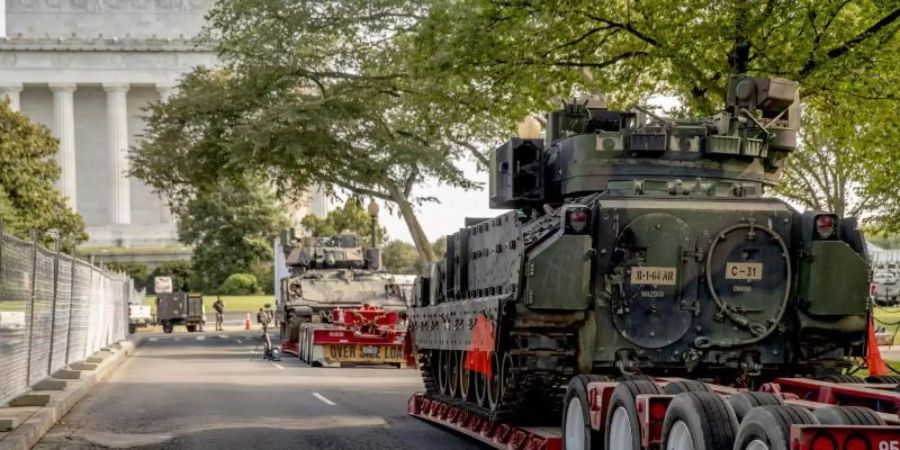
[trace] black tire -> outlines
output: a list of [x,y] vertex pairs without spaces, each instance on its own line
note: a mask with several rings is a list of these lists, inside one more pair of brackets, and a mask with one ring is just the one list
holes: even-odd
[[476,372],[466,369],[467,352],[461,352],[460,355],[458,367],[459,373],[459,397],[464,400],[473,400],[475,396],[474,379]]
[[133,334],[135,333],[137,328],[136,325],[133,324],[129,324],[129,329],[128,327],[129,334]]
[[664,392],[669,395],[676,395],[687,392],[712,392],[711,388],[706,384],[695,380],[679,380],[667,384],[663,389]]
[[621,378],[626,381],[649,381],[655,383],[655,378],[651,376],[642,374],[628,374],[630,375],[625,375]]
[[165,321],[162,324],[163,332],[167,334],[171,334],[174,330],[174,326],[171,322]]
[[[602,450],[603,446],[603,434],[590,428],[589,399],[587,388],[588,383],[595,381],[607,381],[607,377],[588,375],[579,375],[572,378],[568,385],[563,406],[562,417],[562,448],[565,450]],[[567,424],[569,420],[569,409],[572,402],[578,401],[581,416],[584,426],[581,431],[584,445],[580,448],[576,446],[570,447],[569,443],[573,440],[567,434],[568,429]],[[606,380],[599,379],[606,378]]]
[[[637,395],[644,394],[661,394],[663,393],[657,384],[646,380],[624,381],[615,388],[611,396],[607,410],[604,441],[606,450],[640,450],[641,439],[640,438],[640,423],[637,410],[636,401]],[[612,434],[611,427],[616,409],[622,408],[627,416],[631,427],[631,436],[632,448],[612,448],[610,442]]]
[[706,391],[691,391],[678,394],[669,405],[664,421],[662,438],[663,448],[667,448],[667,444],[673,430],[679,422],[684,424],[689,432],[693,448],[697,450],[731,450],[738,430],[738,421],[728,402],[720,396],[714,393]]
[[786,404],[782,398],[774,394],[761,392],[741,392],[727,397],[727,400],[730,404],[735,414],[738,421],[741,422],[748,412],[755,407],[760,406],[777,406]]
[[881,376],[869,376],[864,380],[868,383],[879,384],[900,384],[900,376],[894,375],[885,375]]
[[826,407],[817,408],[812,412],[819,422],[824,425],[887,425],[883,418],[868,408],[855,406],[828,406]]
[[826,375],[828,376],[821,377],[819,381],[824,381],[828,382],[846,384],[865,383],[865,380],[859,377],[851,375]]
[[579,377],[583,377],[584,380],[586,380],[586,383],[593,382],[610,382],[614,380],[610,377],[605,375],[587,374],[579,375]]
[[188,332],[194,332],[197,330],[196,325],[186,325],[186,328]]
[[813,425],[818,424],[816,417],[809,411],[801,407],[793,405],[782,405],[778,406],[762,406],[754,408],[746,415],[742,421],[735,441],[734,450],[745,450],[753,441],[757,440],[766,444],[770,450],[789,450],[790,426],[794,424],[800,424]]
[[459,394],[459,380],[460,376],[459,367],[459,352],[451,350],[449,352],[449,365],[447,366],[448,372],[446,375],[448,380],[448,394],[450,397],[457,398]]

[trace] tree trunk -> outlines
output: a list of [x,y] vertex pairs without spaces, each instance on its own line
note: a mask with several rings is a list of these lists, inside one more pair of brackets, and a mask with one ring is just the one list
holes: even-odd
[[390,194],[392,201],[399,206],[401,215],[406,223],[409,231],[413,239],[421,260],[427,264],[435,261],[434,253],[428,238],[416,216],[411,202],[403,195],[401,190],[389,181],[382,184]]

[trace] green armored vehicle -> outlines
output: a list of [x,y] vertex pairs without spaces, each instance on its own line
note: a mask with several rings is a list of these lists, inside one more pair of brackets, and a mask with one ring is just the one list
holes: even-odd
[[490,185],[490,206],[513,210],[491,219],[468,219],[465,227],[448,238],[447,255],[417,280],[415,306],[410,313],[410,324],[428,394],[467,403],[470,408],[494,418],[514,418],[521,412],[558,410],[570,378],[583,373],[597,380],[608,377],[671,376],[701,379],[738,387],[753,387],[780,375],[826,376],[850,365],[849,357],[861,355],[868,319],[868,268],[863,238],[856,219],[819,211],[800,212],[778,199],[765,196],[766,188],[777,183],[788,155],[796,149],[799,118],[796,82],[735,76],[729,82],[725,112],[709,118],[668,119],[643,108],[615,112],[596,100],[570,102],[547,116],[543,139],[514,138],[493,152]]

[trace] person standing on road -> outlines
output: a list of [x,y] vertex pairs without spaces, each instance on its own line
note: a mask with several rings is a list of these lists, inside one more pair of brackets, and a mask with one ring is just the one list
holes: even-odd
[[264,334],[268,334],[268,327],[271,322],[271,316],[266,312],[261,307],[257,315],[257,319],[259,324],[261,324]]
[[271,304],[268,303],[264,305],[264,312],[268,315],[269,319],[269,323],[275,322],[274,321],[275,317],[275,313],[273,309],[272,308]]
[[223,331],[224,313],[224,303],[221,298],[221,297],[217,295],[217,299],[215,303],[214,301],[213,307],[216,313],[216,331]]

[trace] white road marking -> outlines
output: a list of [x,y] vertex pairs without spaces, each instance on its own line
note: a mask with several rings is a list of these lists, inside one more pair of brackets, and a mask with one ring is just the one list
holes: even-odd
[[236,342],[238,344],[242,344],[242,341],[239,339],[237,339]]
[[153,337],[148,340],[151,342],[157,342],[159,339],[157,337]]
[[223,334],[219,335],[218,334],[218,338],[223,339],[228,339],[228,336]]
[[325,403],[331,406],[336,406],[336,403],[335,403],[316,392],[315,391],[312,395],[324,403]]
[[206,339],[205,336],[197,336],[196,339],[198,341],[204,341]]
[[179,337],[178,337],[174,338],[175,343],[176,342],[178,342],[182,339]]
[[281,370],[285,370],[286,369],[282,366],[278,364],[274,364],[275,367]]

